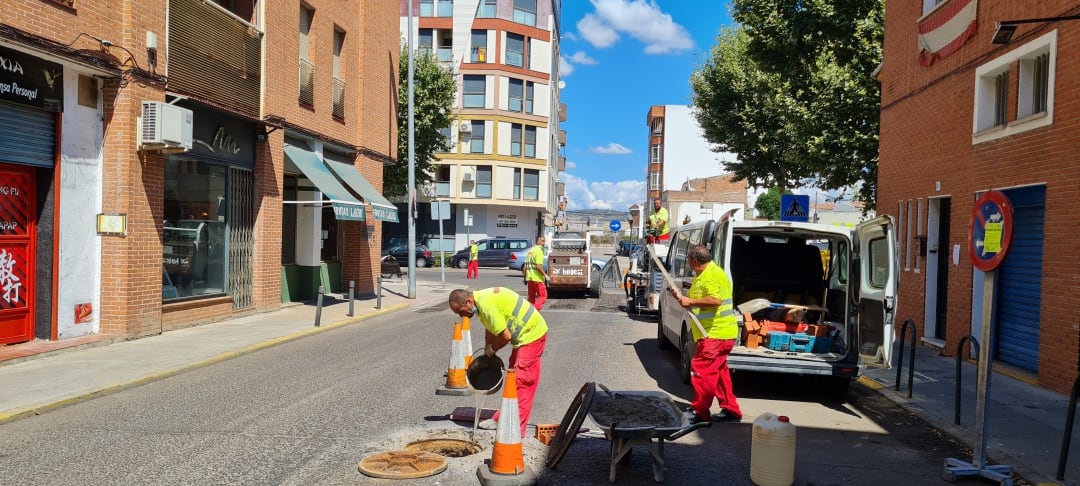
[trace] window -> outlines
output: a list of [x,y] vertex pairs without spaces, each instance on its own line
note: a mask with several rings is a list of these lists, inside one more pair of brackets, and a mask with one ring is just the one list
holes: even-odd
[[314,104],[314,83],[315,69],[313,64],[310,60],[310,45],[309,36],[314,14],[314,10],[301,6],[299,20],[299,101],[304,104],[309,106]]
[[475,197],[480,198],[491,198],[492,194],[492,166],[477,166],[476,171],[476,180]]
[[342,70],[341,61],[345,38],[345,32],[335,29],[334,34],[333,59],[333,96],[332,115],[339,119],[343,119],[345,115],[346,91],[346,83],[342,74]]
[[451,148],[452,136],[451,127],[444,127],[439,129],[438,128],[438,132],[443,138],[442,143],[444,144],[438,149],[441,151],[448,150]]
[[651,171],[649,178],[649,191],[660,191],[661,174],[659,171]]
[[476,17],[481,18],[495,18],[497,11],[496,6],[497,0],[481,0],[478,9]]
[[463,75],[463,107],[468,108],[484,108],[486,103],[486,77],[483,75]]
[[521,199],[522,171],[524,170],[520,168],[514,168],[513,195],[513,199],[517,200]]
[[524,169],[524,199],[527,200],[535,201],[539,200],[539,170],[535,169]]
[[525,40],[524,36],[517,34],[507,33],[507,44],[505,58],[505,64],[517,67],[524,67],[525,49]]
[[533,114],[534,83],[530,81],[525,81],[517,79],[509,79],[508,110],[518,112]]
[[522,140],[523,124],[511,124],[511,156],[520,156],[522,149]]
[[471,37],[471,62],[476,63],[483,63],[487,62],[487,30],[473,30]]
[[484,120],[473,120],[471,124],[470,153],[485,153],[485,132],[486,128]]
[[536,157],[537,126],[525,126],[525,157]]
[[923,7],[922,12],[924,15],[928,13],[932,10],[939,4],[944,2],[946,0],[923,0]]
[[650,147],[650,163],[662,163],[661,157],[662,149],[662,145],[658,144],[655,144]]
[[434,47],[434,39],[433,30],[429,28],[425,29],[419,29],[418,34],[417,53],[421,55],[431,55]]
[[453,0],[439,0],[438,5],[438,17],[453,17]]
[[869,242],[869,264],[870,264],[868,280],[869,285],[875,288],[884,288],[887,282],[889,271],[889,246],[886,238],[877,238]]
[[525,113],[532,114],[533,112],[534,86],[536,84],[532,82],[526,82],[525,89]]
[[435,197],[450,197],[450,167],[445,165],[435,167],[434,187]]
[[[973,126],[973,145],[986,142],[1051,125],[1053,121],[1057,41],[1057,30],[1053,30],[976,68]],[[1009,120],[1009,103],[1016,103],[1016,119]],[[1017,81],[1009,80],[1009,72],[1017,73]]]
[[536,26],[536,10],[537,4],[536,0],[514,0],[514,9],[513,14],[514,18],[514,22],[532,26]]
[[163,300],[226,293],[228,251],[227,242],[228,167],[199,161],[170,159],[166,161],[165,178],[163,245]]
[[652,126],[652,130],[651,135],[661,135],[663,131],[663,118],[656,118],[653,122]]
[[419,8],[419,16],[424,17],[429,17],[434,16],[434,0],[420,0]]

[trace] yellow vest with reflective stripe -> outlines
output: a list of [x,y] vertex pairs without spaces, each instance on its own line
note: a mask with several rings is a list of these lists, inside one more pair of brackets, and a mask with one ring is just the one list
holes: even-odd
[[496,335],[500,335],[503,331],[509,329],[511,336],[511,343],[514,348],[534,342],[544,336],[548,329],[545,320],[532,304],[519,294],[509,289],[501,287],[495,287],[487,289],[473,291],[473,296],[480,320],[486,330]]
[[478,260],[478,246],[474,244],[470,246],[469,258],[471,262],[472,261]]
[[541,272],[544,262],[544,249],[539,245],[534,245],[526,254],[524,266],[525,270],[525,278],[527,282],[545,282],[544,274]]
[[[722,269],[713,262],[709,262],[702,271],[694,280],[687,296],[693,299],[699,299],[710,295],[722,301],[719,307],[695,307],[691,310],[699,319],[709,338],[720,339],[735,339],[738,335],[738,326],[737,319],[733,304],[733,292],[730,282]],[[695,341],[702,338],[696,326],[691,325]]]

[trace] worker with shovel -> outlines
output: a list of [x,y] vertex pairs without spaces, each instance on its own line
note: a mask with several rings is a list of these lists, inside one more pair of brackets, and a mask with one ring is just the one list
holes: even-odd
[[[478,316],[485,329],[485,356],[494,356],[497,351],[508,344],[512,345],[508,366],[515,371],[515,381],[517,388],[521,436],[524,437],[541,371],[541,362],[546,343],[547,324],[540,312],[521,295],[507,288],[494,287],[480,290],[456,289],[449,294],[449,305],[452,311],[459,316],[472,318]],[[483,429],[497,430],[498,412],[493,418],[481,421],[478,426]]]

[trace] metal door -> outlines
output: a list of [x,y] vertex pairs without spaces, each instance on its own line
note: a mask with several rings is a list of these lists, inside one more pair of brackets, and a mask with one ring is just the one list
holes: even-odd
[[8,164],[0,164],[0,345],[33,340],[34,318],[34,282],[36,261],[35,256],[36,187],[35,168]]
[[1003,191],[1013,205],[1014,211],[1014,233],[1009,252],[998,269],[996,325],[996,359],[1032,371],[1038,371],[1040,332],[1040,311],[1045,202],[1046,186],[1035,186]]

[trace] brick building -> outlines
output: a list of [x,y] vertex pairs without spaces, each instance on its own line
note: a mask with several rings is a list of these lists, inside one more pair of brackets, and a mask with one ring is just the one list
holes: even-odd
[[[451,250],[465,248],[469,240],[491,237],[531,238],[554,231],[559,202],[566,189],[557,180],[558,172],[565,170],[565,158],[561,153],[567,138],[559,123],[566,120],[567,107],[560,102],[559,59],[561,0],[413,0],[412,30],[410,34],[407,0],[399,0],[401,38],[412,36],[415,51],[432,55],[451,69],[458,82],[452,125],[441,132],[451,142],[449,151],[436,154],[433,185],[417,188],[417,238],[433,249]],[[452,215],[445,225],[445,241],[438,241],[438,224],[430,221],[429,204],[421,204],[433,200],[450,201]],[[387,237],[406,236],[408,228],[403,224],[387,225]]]
[[[381,166],[395,157],[393,95],[383,88],[396,82],[396,8],[380,4],[359,9],[346,0],[314,0],[303,3],[279,0],[249,2],[186,0],[97,2],[74,0],[33,0],[6,5],[0,27],[0,115],[11,128],[0,135],[0,172],[5,216],[0,241],[4,295],[0,295],[0,344],[107,334],[134,338],[211,320],[278,308],[283,300],[302,296],[320,282],[334,289],[353,279],[361,291],[373,290],[380,219],[394,219],[394,210],[380,209]],[[365,91],[360,79],[379,87]]]
[[747,199],[748,186],[745,180],[736,182],[731,180],[732,176],[725,174],[715,176],[691,179],[684,182],[678,190],[668,190],[663,192],[662,198],[671,218],[670,225],[676,226],[689,222],[720,218],[726,212],[733,209],[739,210],[735,219],[743,219],[748,206]]
[[[888,3],[885,16],[884,59],[877,76],[882,85],[878,212],[896,216],[902,274],[898,317],[915,319],[921,341],[953,353],[962,335],[980,336],[982,325],[992,326],[995,369],[1012,371],[1051,390],[1067,391],[1077,376],[1080,348],[1076,314],[1080,307],[1073,294],[1080,269],[1080,247],[1074,243],[1080,183],[1077,159],[1080,86],[1072,80],[1080,59],[1080,21],[1020,23],[1009,43],[992,43],[998,22],[1080,14],[1076,1],[1014,2],[1004,0],[929,0]],[[974,200],[987,190],[1001,191],[1011,202],[1015,230],[1010,249],[996,271],[997,279],[992,322],[981,323],[984,281],[987,274],[973,267],[968,250]]]

